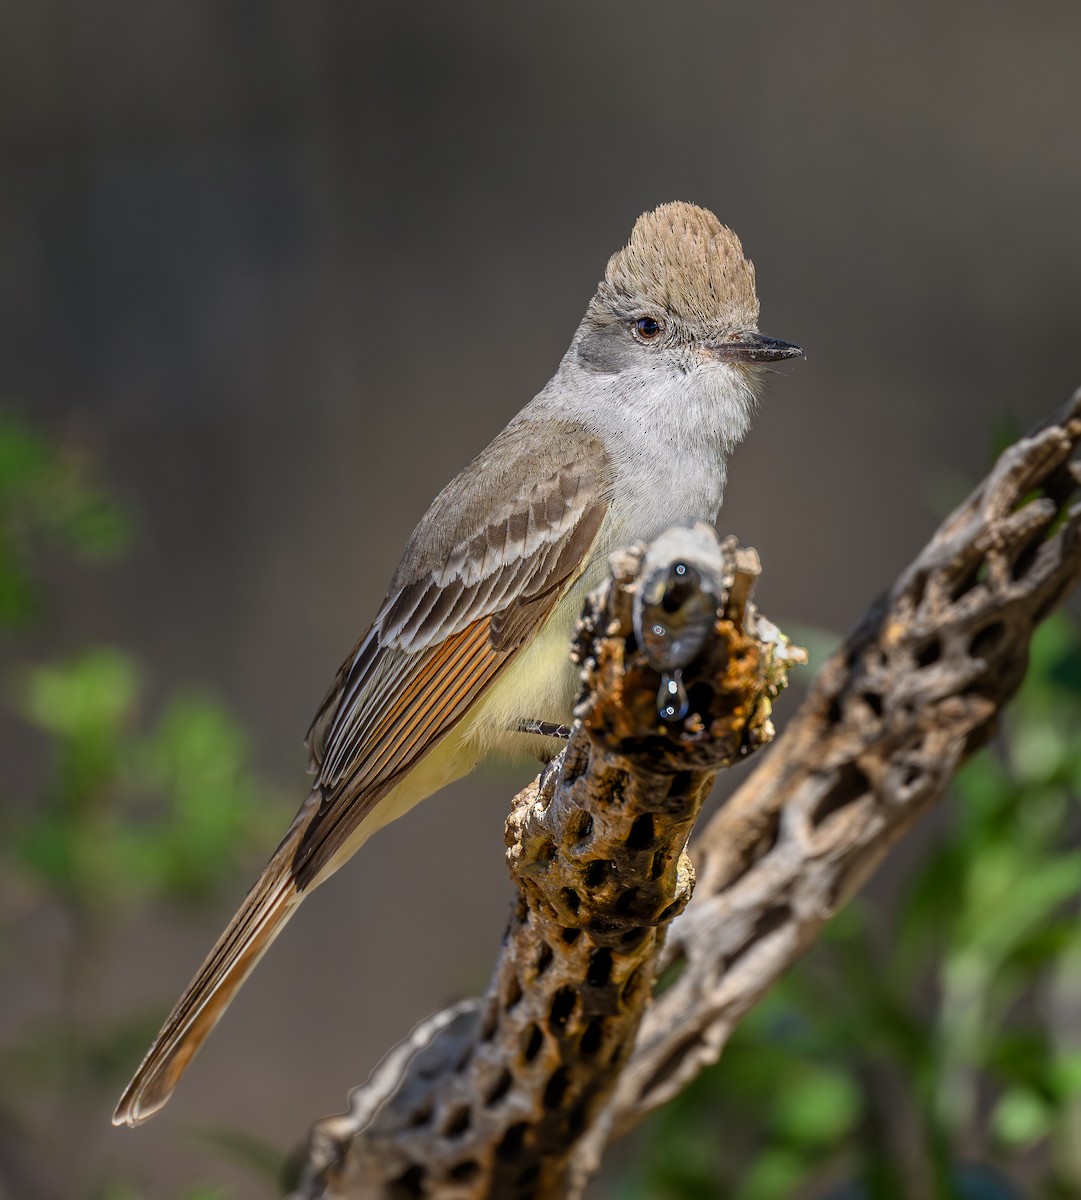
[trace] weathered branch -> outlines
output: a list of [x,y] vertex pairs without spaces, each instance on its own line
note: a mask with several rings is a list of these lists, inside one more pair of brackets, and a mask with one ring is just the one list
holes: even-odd
[[[661,837],[668,814],[686,831],[721,757],[673,772],[680,736],[634,734],[636,713],[648,716],[657,677],[632,653],[625,664],[601,650],[589,678],[603,697],[609,664],[623,683],[589,712],[568,748],[563,790],[552,778],[520,795],[507,828],[520,835],[515,863],[537,917],[512,921],[495,986],[486,999],[431,1018],[357,1091],[348,1114],[318,1123],[313,1132],[304,1196],[576,1196],[609,1141],[673,1095],[719,1054],[734,1025],[868,876],[890,847],[943,793],[960,764],[992,734],[995,718],[1023,679],[1032,631],[1081,577],[1081,508],[1078,504],[1081,391],[1063,411],[1004,453],[987,479],[953,515],[828,664],[777,746],[698,838],[691,851],[699,874],[694,895],[662,941],[664,887],[677,908],[685,902],[690,870],[679,854],[681,832]],[[631,874],[591,865],[616,863],[635,830],[618,824],[628,800],[656,823]],[[721,638],[705,651],[696,668],[717,670],[709,703],[731,694],[735,644]],[[540,898],[549,845],[554,856],[546,872],[577,872],[576,901]],[[780,681],[767,651],[749,729],[765,732],[768,690]],[[582,804],[581,773],[587,762],[616,786]],[[656,968],[679,963],[680,975],[640,1014]],[[656,860],[663,881],[620,913],[621,899],[650,875]],[[626,610],[605,633],[601,646],[616,645],[629,631]],[[509,1049],[515,1062],[496,1066],[515,1021],[524,1040]],[[628,561],[609,597],[630,597]],[[730,580],[728,604],[739,610],[743,576]],[[469,1141],[469,1155],[452,1162],[456,1137]],[[595,833],[576,843],[589,818]]]
[[1081,466],[1075,459],[1081,440],[1080,391],[1057,415],[1003,452],[988,477],[944,523],[887,595],[875,603],[839,651],[824,665],[809,696],[763,763],[703,830],[692,849],[698,877],[694,900],[671,931],[664,965],[685,964],[676,981],[651,1005],[607,1118],[619,1133],[679,1092],[702,1067],[715,1061],[737,1021],[816,936],[824,922],[861,886],[890,848],[943,794],[962,763],[992,736],[997,716],[1022,683],[1033,631],[1081,578],[1081,505],[1076,505]]

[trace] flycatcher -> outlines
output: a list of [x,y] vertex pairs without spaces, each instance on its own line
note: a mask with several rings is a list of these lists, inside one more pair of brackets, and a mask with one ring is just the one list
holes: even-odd
[[585,594],[603,579],[611,549],[638,540],[649,541],[671,524],[687,518],[717,521],[729,454],[746,433],[767,364],[801,355],[800,347],[759,334],[754,270],[735,234],[706,209],[672,202],[638,218],[627,245],[613,256],[554,378],[437,497],[415,530],[372,624],[342,665],[310,728],[307,742],[316,783],[276,851],[163,1026],[116,1108],[114,1124],[137,1125],[159,1110],[240,986],[307,893],[337,870],[375,831],[472,768],[491,751],[542,753],[552,732],[570,724],[577,682],[567,652]]

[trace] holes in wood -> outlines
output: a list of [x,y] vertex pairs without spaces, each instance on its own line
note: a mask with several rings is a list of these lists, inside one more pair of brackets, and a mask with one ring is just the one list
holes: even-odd
[[1020,580],[1031,568],[1044,541],[1044,531],[1042,527],[1038,534],[1025,545],[1015,559],[1011,568],[1011,577],[1015,582]]
[[881,719],[884,710],[883,699],[881,695],[875,692],[866,692],[861,696],[864,702],[876,718]]
[[923,772],[918,766],[909,764],[903,768],[900,781],[902,789],[907,790],[913,788],[918,781],[922,778]]
[[841,724],[844,715],[842,705],[839,697],[835,696],[832,700],[827,711],[827,721],[832,727]]
[[536,1196],[535,1187],[539,1180],[541,1172],[541,1163],[532,1163],[521,1170],[514,1181],[515,1193],[515,1200],[532,1200]]
[[599,781],[599,797],[602,803],[613,809],[621,808],[625,800],[628,781],[627,772],[617,771],[605,772]]
[[459,1074],[464,1071],[467,1066],[471,1062],[474,1048],[471,1043],[466,1043],[459,1055],[454,1067],[454,1072]]
[[489,1090],[485,1098],[485,1106],[491,1108],[495,1106],[507,1095],[513,1083],[513,1077],[508,1069],[504,1068],[495,1082]]
[[950,594],[952,602],[956,602],[963,596],[988,579],[989,575],[989,568],[986,559],[981,559],[970,568],[955,585]]
[[701,1044],[699,1033],[693,1033],[683,1040],[675,1044],[667,1058],[662,1061],[643,1087],[639,1096],[644,1099],[678,1073],[687,1059]]
[[[701,680],[690,685],[687,690],[688,696],[688,715],[710,713],[713,707],[715,690],[708,680]],[[732,662],[742,661],[743,655],[732,655]]]
[[771,934],[789,923],[791,919],[791,908],[787,905],[777,905],[768,909],[758,917],[753,926],[741,944],[726,959],[722,967],[721,978],[726,973],[755,946]]
[[606,1057],[606,1061],[609,1066],[614,1068],[625,1059],[628,1043],[626,1039],[616,1039],[612,1044]]
[[576,915],[580,909],[581,899],[577,892],[573,888],[566,887],[560,890],[560,897],[563,903],[570,912]]
[[449,1168],[447,1172],[447,1178],[453,1182],[464,1183],[470,1182],[477,1178],[480,1172],[480,1164],[474,1160],[467,1159]]
[[577,842],[583,842],[589,839],[592,835],[594,823],[591,814],[585,810],[581,810],[574,815],[569,823],[569,832],[572,839]]
[[570,1113],[567,1120],[567,1135],[570,1140],[577,1140],[585,1128],[589,1112],[587,1102],[583,1100]]
[[509,1161],[518,1157],[521,1153],[528,1126],[526,1122],[519,1122],[510,1126],[498,1144],[496,1150],[497,1156],[504,1161]]
[[528,1063],[534,1060],[539,1053],[543,1045],[543,1032],[537,1024],[532,1023],[525,1029],[522,1040],[522,1053],[524,1061]]
[[672,778],[668,793],[669,798],[681,798],[685,796],[691,786],[693,779],[693,773],[690,771],[681,771],[674,774]]
[[653,816],[648,813],[643,813],[635,819],[627,836],[625,844],[631,851],[645,850],[651,845],[655,837],[655,828]]
[[542,1097],[543,1106],[549,1111],[558,1110],[568,1089],[569,1079],[565,1068],[561,1067],[552,1073],[547,1082]]
[[777,845],[781,826],[779,810],[772,810],[760,819],[760,831],[753,844],[748,847],[743,857],[731,875],[726,878],[725,886],[730,887],[759,863]]
[[543,975],[551,965],[553,958],[553,952],[547,943],[542,943],[535,966],[535,972],[538,977]]
[[915,656],[917,667],[922,668],[929,667],[941,658],[941,644],[937,638],[931,638],[918,649]]
[[1006,633],[1006,626],[1001,622],[995,622],[980,630],[972,639],[969,646],[969,653],[974,658],[983,659],[995,653],[1001,646]]
[[557,990],[552,999],[549,1012],[549,1027],[556,1035],[564,1029],[577,1001],[577,994],[574,988],[566,986]]
[[668,859],[668,855],[666,849],[660,849],[653,855],[650,868],[649,877],[651,881],[656,881],[663,875]]
[[450,1138],[461,1137],[471,1126],[471,1111],[467,1105],[462,1105],[452,1112],[444,1128],[444,1135]]
[[594,950],[590,956],[587,971],[587,982],[591,985],[597,987],[604,987],[610,979],[613,961],[611,949],[602,947]]
[[605,881],[611,869],[610,860],[597,859],[590,862],[586,867],[583,878],[586,886],[592,889],[599,888]]
[[507,984],[503,1005],[504,1009],[509,1014],[521,1000],[523,992],[521,983],[516,974],[511,976]]
[[553,840],[547,837],[536,849],[534,862],[540,867],[545,868],[549,866],[554,860],[556,856],[556,848]]
[[621,1000],[627,1002],[633,997],[639,981],[641,977],[641,968],[639,967],[632,971],[625,981],[620,989]]
[[1011,508],[1011,512],[1015,513],[1020,511],[1032,504],[1037,500],[1050,499],[1055,503],[1054,494],[1049,485],[1051,481],[1050,477],[1041,484],[1036,485],[1018,499]]
[[425,1169],[416,1163],[390,1184],[391,1194],[400,1200],[420,1200],[424,1195]]
[[862,770],[853,763],[844,763],[837,771],[835,782],[819,800],[811,814],[811,822],[814,827],[821,827],[830,816],[860,799],[870,791],[870,782]]
[[604,1023],[602,1018],[596,1016],[587,1025],[579,1041],[579,1051],[582,1056],[589,1057],[595,1054],[602,1044],[604,1031]]
[[677,915],[681,908],[681,901],[673,901],[662,910],[658,916],[658,921],[661,923],[667,922]]
[[624,949],[629,950],[635,948],[646,936],[649,930],[645,927],[633,927],[624,932],[620,937],[620,942]]
[[581,933],[581,929],[574,927],[567,927],[562,930],[561,937],[563,942],[568,945],[574,944],[577,940]]
[[428,1098],[418,1105],[410,1117],[409,1124],[411,1128],[421,1128],[427,1125],[431,1121],[433,1114],[433,1107],[432,1100]]
[[639,894],[639,888],[633,887],[623,892],[617,899],[615,905],[615,911],[621,915],[628,915],[634,908],[638,902]]
[[963,757],[967,758],[988,743],[992,736],[994,731],[993,723],[989,722],[974,727],[965,738],[963,752]]

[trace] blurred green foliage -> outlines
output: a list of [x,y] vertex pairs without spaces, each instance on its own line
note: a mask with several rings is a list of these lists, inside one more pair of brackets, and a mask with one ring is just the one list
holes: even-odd
[[[78,1148],[108,1122],[113,1100],[154,1033],[171,995],[150,1013],[118,1012],[108,1018],[92,1017],[85,1003],[105,948],[123,937],[127,914],[145,905],[192,906],[209,900],[274,839],[285,821],[281,803],[252,772],[246,739],[232,716],[215,699],[193,690],[172,696],[150,714],[140,665],[115,647],[91,646],[63,662],[25,662],[22,637],[48,631],[49,613],[63,610],[65,587],[53,596],[45,579],[60,578],[69,586],[77,564],[117,557],[130,542],[130,522],[112,499],[93,482],[88,463],[9,416],[0,415],[0,629],[8,651],[0,683],[11,713],[22,720],[36,782],[29,795],[0,794],[0,969],[14,973],[3,990],[39,999],[0,1047],[0,1196],[23,1200],[59,1194],[137,1200],[142,1192],[108,1168],[81,1160]],[[273,1153],[244,1135],[220,1131],[200,1139],[265,1174]],[[58,930],[37,953],[12,959],[32,925]],[[177,1200],[226,1200],[224,1191],[190,1182],[176,1191]],[[65,1155],[47,1152],[63,1144]]]
[[101,561],[117,556],[130,541],[130,524],[122,509],[90,481],[87,464],[80,455],[56,446],[13,415],[0,412],[0,628],[22,628],[40,615],[42,592],[40,573],[46,555],[58,549],[84,561]]
[[652,1121],[617,1193],[621,1200],[882,1200],[1074,1200],[1081,1195],[1081,860],[1077,798],[1081,789],[1081,642],[1076,626],[1061,615],[1046,622],[1034,640],[1028,676],[1005,718],[998,744],[977,756],[959,775],[941,814],[945,828],[885,913],[857,900],[832,922],[821,942],[741,1024],[719,1061]]
[[16,705],[26,720],[46,734],[51,748],[52,772],[32,813],[13,829],[10,841],[17,863],[48,891],[99,914],[149,898],[189,901],[212,896],[246,847],[267,844],[276,832],[266,819],[279,815],[265,804],[265,788],[249,774],[246,740],[228,713],[211,698],[192,692],[170,698],[156,722],[144,732],[139,723],[141,688],[138,668],[130,658],[113,649],[95,648],[62,665],[43,666],[27,670],[16,693]]

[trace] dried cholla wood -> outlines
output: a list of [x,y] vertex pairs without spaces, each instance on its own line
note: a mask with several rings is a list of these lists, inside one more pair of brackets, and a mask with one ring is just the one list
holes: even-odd
[[698,876],[694,900],[671,929],[662,966],[683,969],[647,1010],[632,1057],[589,1145],[580,1149],[581,1171],[589,1173],[607,1141],[677,1094],[703,1067],[715,1061],[738,1020],[817,935],[822,925],[860,887],[889,849],[942,794],[961,764],[993,735],[995,719],[1024,678],[1033,630],[1081,579],[1081,462],[1081,390],[1057,415],[1004,451],[988,477],[947,520],[891,590],[873,606],[840,650],[823,667],[808,698],[760,767],[706,826],[691,848]]
[[[841,651],[826,665],[807,700],[760,768],[707,826],[692,848],[699,874],[694,897],[669,930],[660,966],[682,964],[682,974],[648,1007],[614,1092],[576,1147],[564,1195],[576,1195],[594,1169],[607,1143],[680,1090],[718,1055],[737,1020],[814,938],[826,919],[860,886],[891,846],[942,794],[959,765],[991,735],[995,718],[1023,678],[1032,630],[1081,578],[1081,507],[1075,504],[1081,469],[1073,460],[1081,442],[1081,391],[1057,416],[1007,450],[975,494],[950,517],[888,595],[875,604]],[[310,1195],[359,1196],[380,1193],[335,1184],[322,1193],[318,1179],[346,1181],[364,1135],[357,1135],[379,1100],[316,1127],[309,1163]],[[460,1009],[429,1019],[372,1079],[389,1096],[443,1023],[477,1021]],[[458,1194],[513,1195],[492,1188]]]
[[[349,1113],[319,1122],[313,1131],[303,1196],[570,1197],[567,1175],[572,1149],[606,1105],[631,1048],[649,997],[665,929],[689,899],[694,876],[683,847],[719,769],[772,738],[771,704],[790,662],[803,660],[749,602],[758,557],[699,524],[669,530],[644,555],[640,548],[613,555],[614,578],[591,598],[576,645],[586,687],[578,723],[560,762],[517,797],[507,824],[508,863],[520,891],[488,994],[482,1002],[460,1005],[421,1026],[352,1096]],[[658,711],[658,676],[635,638],[635,595],[648,582],[650,601],[637,604],[651,660],[681,671],[691,706],[685,720],[663,724]]]

